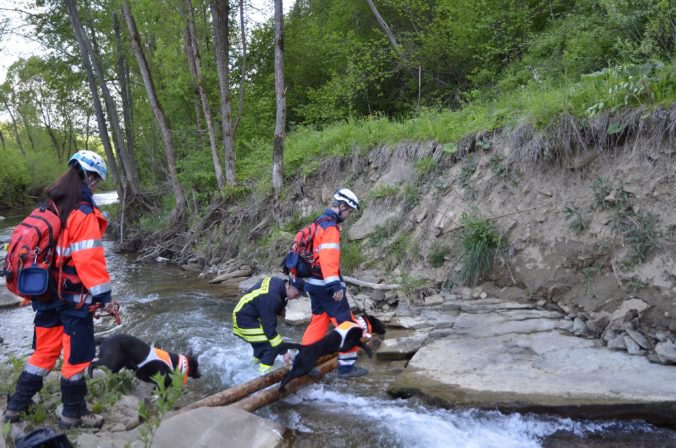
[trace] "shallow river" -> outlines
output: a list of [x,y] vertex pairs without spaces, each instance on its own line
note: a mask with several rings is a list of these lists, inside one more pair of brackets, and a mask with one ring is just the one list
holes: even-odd
[[[429,406],[414,400],[393,399],[386,394],[387,385],[398,372],[391,363],[359,360],[372,371],[367,377],[349,380],[341,380],[329,375],[319,384],[308,387],[283,401],[258,411],[259,415],[275,420],[297,431],[293,447],[465,447],[469,448],[586,447],[676,447],[676,432],[657,428],[642,422],[591,422],[528,414],[505,414],[495,411],[465,410],[447,410]],[[116,254],[111,251],[112,242],[106,241],[107,259],[114,287],[114,297],[123,307],[123,326],[115,329],[109,321],[97,322],[97,332],[123,331],[173,351],[192,350],[200,355],[200,368],[204,377],[189,382],[185,403],[256,377],[256,366],[251,364],[251,347],[231,334],[232,297],[224,299],[218,286],[208,286],[205,281],[171,266],[136,261],[135,257]],[[0,337],[5,341],[0,347],[0,363],[12,355],[23,356],[30,352],[33,314],[29,307],[0,310]],[[8,218],[0,224],[0,240],[8,239],[12,227],[22,216],[22,211],[3,211]],[[281,324],[281,334],[295,340],[299,339],[303,329]],[[111,200],[108,196],[99,196],[99,203]]]

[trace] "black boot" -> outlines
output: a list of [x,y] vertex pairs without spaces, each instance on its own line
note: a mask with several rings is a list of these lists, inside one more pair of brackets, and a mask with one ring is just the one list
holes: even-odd
[[7,405],[7,409],[3,417],[4,421],[8,421],[14,423],[20,420],[20,413],[26,411],[32,402],[32,397],[43,388],[43,377],[23,371],[19,377],[16,386],[15,392],[9,399]]
[[74,381],[70,381],[62,377],[61,380],[61,387],[63,408],[59,420],[59,425],[66,429],[74,426],[99,427],[103,424],[103,418],[90,412],[87,408],[85,398],[87,391],[87,387],[84,377]]

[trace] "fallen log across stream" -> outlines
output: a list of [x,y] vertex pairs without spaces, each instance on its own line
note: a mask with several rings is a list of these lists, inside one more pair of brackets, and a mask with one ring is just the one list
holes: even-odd
[[[337,353],[320,357],[317,363],[317,367],[322,375],[318,377],[302,376],[293,380],[286,385],[286,394],[281,394],[277,387],[262,390],[279,382],[289,370],[291,366],[285,366],[267,374],[226,390],[213,394],[198,401],[185,406],[176,412],[178,414],[201,407],[212,407],[232,405],[244,410],[251,412],[276,401],[283,397],[304,387],[309,384],[319,381],[322,377],[336,368],[338,364]],[[373,336],[366,344],[374,350],[379,344],[381,339],[377,336]]]

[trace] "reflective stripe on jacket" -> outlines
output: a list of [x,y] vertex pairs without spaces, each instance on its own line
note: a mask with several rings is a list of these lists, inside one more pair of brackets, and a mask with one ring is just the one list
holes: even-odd
[[257,284],[241,297],[233,311],[233,333],[249,343],[268,342],[274,347],[278,346],[283,340],[277,331],[277,315],[281,314],[285,308],[287,300],[285,281],[279,278],[267,277]]
[[[323,285],[335,292],[341,290],[340,263],[340,226],[338,223],[338,213],[328,208],[318,220],[320,220],[316,233],[313,239],[313,252],[314,262],[312,272],[312,278],[308,280],[310,284]],[[325,216],[332,219],[322,220]]]
[[94,205],[91,192],[87,186],[83,184],[82,201],[78,208],[71,212],[57,242],[54,275],[56,282],[61,282],[60,289],[63,298],[78,297],[82,295],[92,295],[91,299],[87,296],[87,301],[106,303],[111,301],[111,294],[112,288],[109,274],[107,270],[102,238],[107,226],[107,222],[98,208]]

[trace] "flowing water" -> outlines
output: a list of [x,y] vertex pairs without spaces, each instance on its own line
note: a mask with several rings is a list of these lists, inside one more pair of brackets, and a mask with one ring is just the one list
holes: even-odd
[[[408,447],[545,448],[676,447],[676,432],[654,427],[643,422],[592,422],[530,414],[503,414],[497,411],[465,410],[446,410],[426,405],[414,399],[392,399],[385,391],[397,372],[392,363],[367,360],[360,361],[372,371],[366,377],[350,380],[341,380],[330,374],[320,383],[308,387],[280,402],[260,410],[257,414],[274,420],[296,431],[293,447]],[[200,356],[201,380],[190,380],[184,400],[188,402],[258,376],[249,346],[231,334],[231,317],[234,297],[222,297],[218,286],[210,286],[202,279],[168,265],[140,262],[133,257],[112,253],[112,242],[106,241],[108,265],[114,287],[114,297],[122,306],[123,326],[117,329],[109,319],[96,324],[97,333],[125,332],[172,351],[184,352],[190,349]],[[0,363],[10,356],[23,356],[30,353],[33,314],[30,307],[0,309]],[[26,210],[4,212],[15,217],[0,223],[0,240],[5,241]],[[280,325],[281,334],[295,340],[300,339],[303,328]],[[115,199],[112,195],[97,195],[98,204]]]

